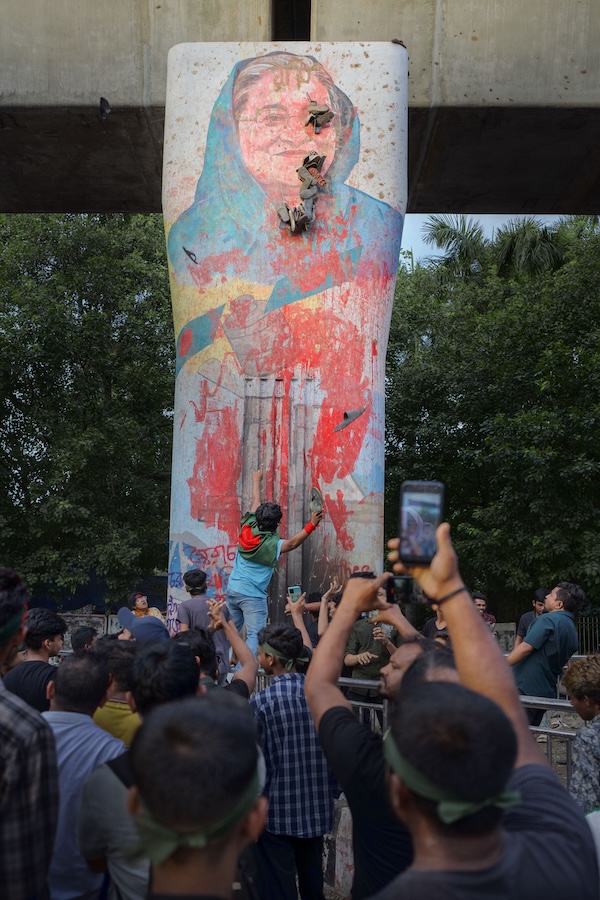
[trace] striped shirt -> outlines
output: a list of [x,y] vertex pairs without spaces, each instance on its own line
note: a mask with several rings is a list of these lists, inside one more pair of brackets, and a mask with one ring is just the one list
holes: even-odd
[[276,678],[268,688],[253,697],[250,701],[255,715],[258,741],[265,757],[267,777],[264,792],[270,801],[266,829],[271,833],[304,838],[316,837],[330,832],[333,822],[333,781],[310,715],[304,694],[304,676],[297,673],[286,673]]

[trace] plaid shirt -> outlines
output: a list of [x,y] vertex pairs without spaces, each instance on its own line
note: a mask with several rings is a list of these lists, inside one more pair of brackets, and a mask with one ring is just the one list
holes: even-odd
[[269,799],[269,807],[266,829],[272,833],[305,838],[317,837],[329,832],[333,822],[333,781],[310,715],[304,694],[304,676],[295,672],[278,676],[268,688],[253,697],[251,703],[255,716],[258,740],[265,758],[267,775],[264,793]]
[[46,881],[53,848],[58,815],[58,782],[55,743],[51,729],[39,713],[5,688],[0,678],[0,894],[4,900],[27,900],[34,897],[38,900],[47,897]]

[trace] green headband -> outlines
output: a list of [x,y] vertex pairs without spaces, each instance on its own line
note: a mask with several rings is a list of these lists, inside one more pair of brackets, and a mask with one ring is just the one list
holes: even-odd
[[172,856],[178,848],[203,849],[212,840],[226,834],[234,828],[252,808],[260,793],[258,770],[254,775],[246,789],[230,811],[216,822],[197,832],[184,833],[156,820],[142,802],[141,810],[133,817],[140,839],[123,850],[124,856],[128,859],[148,858],[154,865],[159,865]]
[[23,621],[27,611],[26,608],[19,611],[12,616],[0,630],[0,644],[4,643],[14,636],[18,631]]
[[265,653],[286,662],[285,663],[285,669],[289,671],[299,662],[302,663],[308,663],[308,658],[302,657],[290,658],[281,652],[272,647],[269,643],[264,642],[260,645],[260,649]]
[[433,782],[413,766],[401,753],[390,731],[384,737],[384,757],[394,771],[402,780],[407,788],[419,796],[434,801],[438,801],[437,810],[437,815],[442,823],[449,825],[474,814],[485,808],[494,807],[501,809],[506,809],[517,805],[521,799],[519,791],[505,791],[498,795],[476,802],[461,799]]

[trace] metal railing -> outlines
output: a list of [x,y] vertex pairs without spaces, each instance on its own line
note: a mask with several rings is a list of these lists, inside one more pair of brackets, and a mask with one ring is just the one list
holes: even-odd
[[[561,725],[554,727],[549,723],[546,725],[530,726],[530,730],[537,739],[541,750],[546,756],[553,770],[568,788],[572,774],[572,747],[577,731]],[[389,702],[382,698],[376,701],[371,699],[363,701],[348,699],[353,708],[358,719],[376,733],[384,733],[388,726]],[[534,709],[541,709],[548,712],[550,719],[553,712],[574,714],[573,706],[566,700],[542,697],[534,697],[522,695],[520,699],[524,707]],[[350,678],[340,678],[337,683],[343,691],[361,689],[377,692],[379,682],[375,681]],[[273,677],[260,670],[257,678],[256,691],[262,690],[270,684]]]
[[587,617],[580,617],[577,622],[577,631],[579,639],[579,653],[582,655],[587,655],[595,653],[600,647],[600,617],[592,616]]
[[[530,730],[537,738],[542,751],[545,743],[545,754],[553,770],[568,788],[572,775],[572,747],[577,731],[566,727],[561,723],[556,728],[551,725],[530,726]],[[565,700],[525,696],[521,696],[522,705],[527,708],[547,711],[550,719],[552,712],[573,714],[574,710],[569,701]]]

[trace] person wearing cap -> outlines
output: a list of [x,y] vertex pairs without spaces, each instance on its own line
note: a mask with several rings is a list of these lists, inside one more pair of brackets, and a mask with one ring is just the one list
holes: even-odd
[[[531,734],[512,674],[496,640],[477,611],[460,574],[447,522],[437,528],[437,550],[430,567],[406,569],[399,561],[399,540],[389,541],[389,557],[397,573],[415,576],[426,600],[443,606],[461,685],[432,682],[401,692],[391,717],[391,728],[383,747],[390,771],[389,784],[391,805],[412,836],[414,864],[374,897],[378,900],[421,900],[425,897],[496,898],[509,900],[562,900],[570,895],[581,900],[596,900],[600,889],[594,841],[582,813],[550,768]],[[375,607],[380,578],[372,582],[349,582],[358,606],[364,610]]]
[[154,616],[164,623],[164,617],[157,607],[149,607],[147,595],[137,592],[132,592],[127,599],[127,604],[130,610],[138,617],[142,618],[148,616]]
[[266,828],[253,849],[256,867],[256,886],[261,900],[297,900],[296,874],[301,898],[323,898],[323,835],[330,832],[333,822],[333,784],[327,763],[313,724],[304,693],[304,676],[296,671],[297,662],[306,661],[301,632],[293,626],[280,624],[267,626],[259,634],[259,662],[266,673],[275,676],[269,687],[254,696],[250,702],[256,721],[257,739],[265,757],[266,771],[265,794],[269,802]]
[[124,629],[123,635],[118,636],[124,639],[134,639],[140,643],[147,644],[170,639],[169,633],[165,624],[160,620],[153,616],[139,617],[127,607],[121,607],[118,611],[118,621]]

